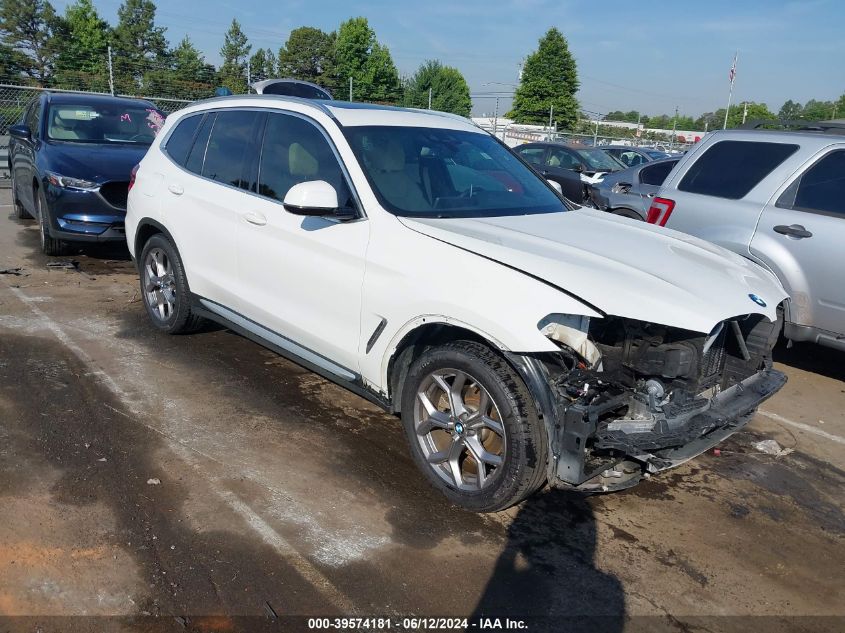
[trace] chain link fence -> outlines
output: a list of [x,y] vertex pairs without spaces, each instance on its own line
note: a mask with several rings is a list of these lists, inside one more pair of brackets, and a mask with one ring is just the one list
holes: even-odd
[[[10,187],[10,175],[8,153],[9,138],[8,127],[19,123],[27,107],[46,90],[42,88],[0,83],[0,187]],[[164,114],[169,114],[191,104],[191,100],[166,97],[138,97],[153,102]],[[50,89],[51,92],[70,92],[82,94],[99,94],[108,95],[109,93],[89,91],[77,91],[54,89]],[[132,95],[117,95],[128,97]]]

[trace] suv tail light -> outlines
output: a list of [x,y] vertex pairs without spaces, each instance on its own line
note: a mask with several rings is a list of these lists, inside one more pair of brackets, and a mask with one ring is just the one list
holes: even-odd
[[651,224],[656,224],[664,228],[674,208],[675,204],[674,200],[658,197],[653,199],[647,214],[647,222]]
[[136,164],[132,169],[130,175],[130,179],[128,187],[128,191],[130,191],[135,183],[136,177],[137,172],[141,164]]

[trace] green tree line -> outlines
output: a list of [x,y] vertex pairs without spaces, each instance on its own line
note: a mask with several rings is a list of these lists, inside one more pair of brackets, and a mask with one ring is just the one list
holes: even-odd
[[[803,104],[788,99],[776,114],[764,103],[748,102],[732,105],[728,114],[727,127],[732,128],[742,124],[744,115],[746,120],[767,119],[820,121],[838,118],[845,118],[845,93],[834,101],[821,101],[812,99]],[[713,112],[706,112],[695,118],[687,115],[674,116],[665,114],[652,116],[641,113],[635,110],[627,111],[613,111],[606,114],[603,118],[608,121],[620,121],[632,123],[640,122],[646,128],[671,129],[675,122],[677,130],[689,130],[700,131],[723,128],[726,109],[722,108]]]
[[[341,23],[336,31],[328,33],[308,25],[294,29],[278,49],[253,47],[238,20],[234,18],[223,36],[219,68],[210,63],[187,35],[174,47],[167,41],[166,28],[156,25],[156,6],[153,0],[125,0],[119,8],[117,24],[113,25],[101,18],[91,0],[74,0],[61,16],[47,0],[0,0],[0,81],[45,87],[108,92],[113,81],[115,93],[191,99],[209,97],[221,86],[236,94],[246,93],[251,82],[274,77],[294,78],[321,84],[340,98],[427,108],[431,91],[431,107],[469,117],[471,105],[469,88],[460,71],[435,60],[425,61],[411,77],[401,78],[388,48],[378,38],[365,17],[354,17]],[[109,48],[112,62],[109,70]]]

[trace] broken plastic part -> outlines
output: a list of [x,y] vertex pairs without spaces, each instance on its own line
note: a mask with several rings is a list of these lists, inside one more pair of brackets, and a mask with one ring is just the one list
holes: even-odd
[[588,337],[589,317],[578,315],[555,314],[548,315],[538,323],[538,327],[543,335],[567,346],[583,358],[591,369],[597,367],[601,360],[601,352]]

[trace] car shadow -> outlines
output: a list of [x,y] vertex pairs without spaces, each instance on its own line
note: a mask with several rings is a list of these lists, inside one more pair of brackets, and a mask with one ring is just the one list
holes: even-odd
[[789,349],[783,337],[773,351],[773,360],[778,363],[845,382],[845,353],[812,343],[794,343]]
[[504,620],[522,620],[531,631],[586,631],[606,633],[622,631],[624,627],[625,599],[622,583],[614,576],[597,568],[595,563],[597,542],[596,520],[588,497],[583,494],[552,490],[531,497],[521,504],[513,521],[507,529],[507,542],[472,616],[476,628],[496,627],[495,618],[501,619],[502,628],[510,628]]

